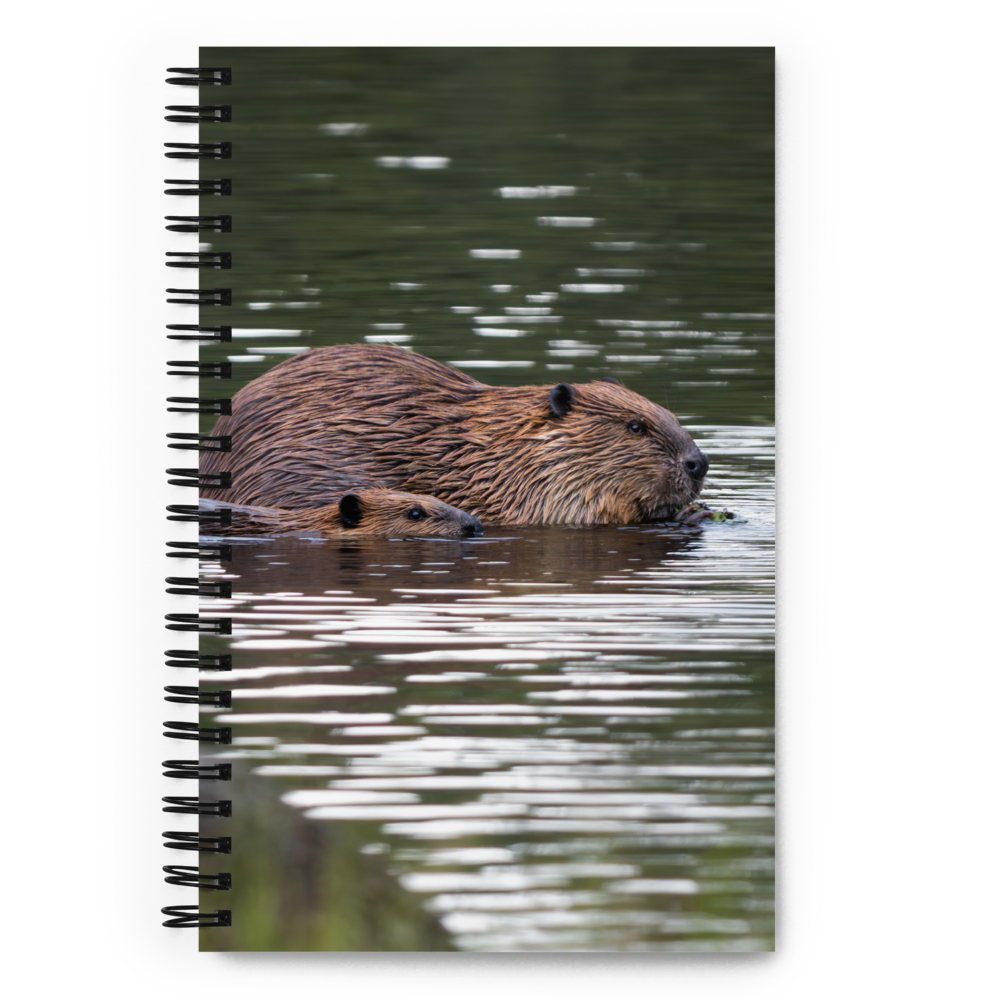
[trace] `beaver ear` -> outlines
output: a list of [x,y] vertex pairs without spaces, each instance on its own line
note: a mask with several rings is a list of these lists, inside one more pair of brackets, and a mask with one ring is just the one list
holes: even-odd
[[352,494],[348,494],[341,499],[339,506],[342,521],[345,528],[352,528],[357,526],[361,522],[363,515],[360,498],[356,495]]
[[605,376],[600,379],[600,381],[613,384],[624,387],[623,383],[617,379],[609,376]]
[[562,383],[555,386],[549,393],[549,402],[550,408],[553,414],[558,417],[564,417],[570,411],[575,395],[575,391],[571,385]]

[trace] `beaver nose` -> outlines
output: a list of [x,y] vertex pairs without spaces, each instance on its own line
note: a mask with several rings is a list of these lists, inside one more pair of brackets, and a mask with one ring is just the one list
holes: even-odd
[[477,537],[483,535],[483,527],[480,521],[476,518],[466,514],[466,519],[463,523],[462,530],[463,535],[467,537]]
[[688,455],[683,463],[685,469],[693,479],[702,479],[706,475],[709,465],[707,457],[700,450],[696,449]]

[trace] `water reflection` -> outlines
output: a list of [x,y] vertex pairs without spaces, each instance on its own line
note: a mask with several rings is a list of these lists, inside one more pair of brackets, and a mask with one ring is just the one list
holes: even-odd
[[234,597],[204,607],[233,617],[240,668],[227,675],[204,673],[204,685],[233,690],[233,710],[210,715],[234,727],[234,746],[220,755],[248,768],[308,823],[361,824],[363,850],[380,859],[462,950],[769,948],[773,873],[771,433],[757,428],[699,427],[694,433],[713,463],[713,503],[739,497],[737,520],[700,529],[650,525],[615,528],[525,528],[472,540],[235,540],[234,563],[213,575],[233,580]]

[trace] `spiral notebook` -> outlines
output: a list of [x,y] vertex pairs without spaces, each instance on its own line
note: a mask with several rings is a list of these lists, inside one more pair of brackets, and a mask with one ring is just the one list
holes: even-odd
[[772,951],[774,856],[773,571],[774,306],[773,301],[773,50],[718,48],[202,48],[198,66],[167,71],[179,99],[165,111],[171,319],[174,430],[168,479],[179,498],[167,511],[177,528],[167,589],[188,604],[168,615],[171,717],[163,729],[175,749],[163,766],[178,788],[165,802],[166,881],[199,892],[200,903],[164,907],[167,926],[198,928],[202,951]]

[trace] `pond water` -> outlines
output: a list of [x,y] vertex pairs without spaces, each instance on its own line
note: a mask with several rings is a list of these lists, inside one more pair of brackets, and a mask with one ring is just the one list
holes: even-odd
[[[613,377],[675,412],[712,462],[703,498],[736,514],[732,521],[695,528],[655,524],[618,527],[489,529],[481,540],[236,539],[232,563],[203,563],[203,576],[232,580],[233,600],[201,602],[202,613],[233,617],[232,637],[202,640],[203,652],[233,652],[232,674],[203,673],[204,688],[233,690],[233,709],[205,713],[234,728],[234,745],[221,754],[238,766],[237,816],[209,828],[234,838],[234,855],[202,868],[235,872],[231,902],[205,897],[203,907],[233,906],[234,928],[202,934],[202,948],[456,948],[462,950],[767,950],[773,946],[773,70],[771,50],[458,50],[202,49],[201,65],[233,66],[233,125],[203,127],[201,140],[232,140],[234,160],[203,168],[203,176],[232,176],[235,194],[201,209],[233,213],[233,232],[212,237],[212,248],[233,252],[233,268],[201,283],[233,286],[233,307],[203,311],[201,321],[232,324],[234,343],[203,348],[202,360],[232,359],[236,378],[202,393],[222,397],[295,352],[343,342],[396,343],[502,386]],[[296,844],[337,859],[329,896],[310,890],[282,903],[283,878],[238,845],[266,852],[266,816],[281,814]],[[280,938],[262,925],[283,906],[341,921],[318,937]],[[429,921],[423,939],[351,929],[352,906],[389,926]]]

